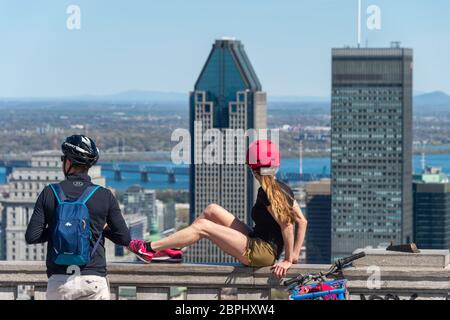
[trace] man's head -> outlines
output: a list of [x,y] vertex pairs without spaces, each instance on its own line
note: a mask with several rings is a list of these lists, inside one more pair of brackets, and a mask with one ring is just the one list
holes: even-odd
[[88,172],[89,168],[95,165],[98,160],[99,156],[99,151],[95,144],[93,140],[83,135],[72,135],[65,140],[61,147],[63,155],[61,159],[63,162],[63,171],[66,176],[72,173],[84,173]]

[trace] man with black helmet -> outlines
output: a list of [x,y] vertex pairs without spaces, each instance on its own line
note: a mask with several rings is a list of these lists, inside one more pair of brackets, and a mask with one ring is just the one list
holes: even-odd
[[[131,240],[129,231],[123,218],[117,201],[111,191],[105,188],[98,187],[93,184],[88,174],[89,169],[98,162],[99,152],[93,140],[83,135],[74,135],[67,138],[62,145],[62,168],[66,179],[58,184],[45,187],[39,196],[26,231],[26,240],[28,244],[32,244],[48,242],[46,263],[48,276],[47,299],[57,300],[92,299],[110,299],[109,285],[106,278],[107,274],[104,243],[105,237],[119,245],[128,246]],[[85,205],[88,210],[90,225],[89,261],[84,265],[73,265],[69,266],[55,263],[54,254],[56,250],[53,242],[55,231],[55,217],[57,209],[61,202],[55,189],[59,190],[66,201],[74,203],[90,189],[96,189],[86,200]]]

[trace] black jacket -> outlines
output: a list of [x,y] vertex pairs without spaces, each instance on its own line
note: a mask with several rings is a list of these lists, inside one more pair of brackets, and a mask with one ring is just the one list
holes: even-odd
[[[124,246],[128,246],[131,240],[130,233],[121,213],[118,203],[111,191],[105,188],[99,188],[86,204],[89,210],[92,236],[91,249],[103,231],[103,237],[94,255],[86,266],[80,267],[82,275],[90,275],[107,276],[106,264],[104,242],[105,237],[109,239],[116,244]],[[52,246],[51,233],[53,221],[53,214],[58,203],[51,188],[47,185],[39,196],[25,234],[27,244],[34,244],[48,242],[47,249],[47,257],[46,261],[48,278],[54,274],[67,274],[67,267],[56,265],[51,261],[49,253],[51,252]],[[68,176],[66,180],[60,184],[69,202],[77,199],[88,186],[92,185],[90,177],[86,174],[74,174]],[[103,228],[107,223],[107,228]]]

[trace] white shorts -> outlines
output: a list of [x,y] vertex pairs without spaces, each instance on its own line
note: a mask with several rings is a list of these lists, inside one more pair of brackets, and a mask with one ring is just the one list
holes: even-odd
[[95,276],[91,275],[52,275],[48,281],[46,296],[46,300],[110,300],[110,292],[108,282],[106,277]]

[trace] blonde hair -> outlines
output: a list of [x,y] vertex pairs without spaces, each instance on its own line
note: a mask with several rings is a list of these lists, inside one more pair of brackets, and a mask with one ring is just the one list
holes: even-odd
[[277,221],[287,224],[290,223],[294,223],[295,219],[295,215],[290,204],[288,200],[295,200],[282,189],[275,179],[274,175],[262,175],[257,171],[254,172],[258,175],[261,186],[267,196],[272,209],[274,215]]

